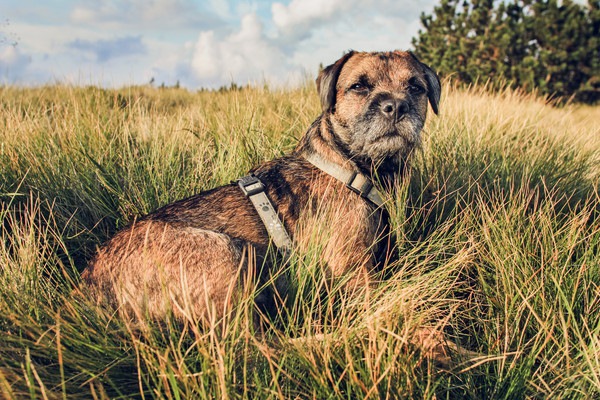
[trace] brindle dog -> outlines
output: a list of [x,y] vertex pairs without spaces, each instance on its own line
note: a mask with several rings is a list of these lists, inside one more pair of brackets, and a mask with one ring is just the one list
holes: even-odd
[[[327,227],[321,260],[332,278],[355,273],[354,284],[359,286],[390,254],[389,217],[384,207],[378,206],[349,189],[341,182],[309,162],[306,157],[313,154],[343,169],[360,173],[379,182],[388,190],[392,189],[412,151],[419,143],[429,104],[437,115],[441,89],[437,74],[409,52],[358,52],[350,51],[320,73],[316,81],[323,112],[311,126],[291,154],[258,166],[251,172],[265,184],[267,195],[277,210],[293,243],[295,251],[302,252],[314,238],[314,227]],[[101,248],[82,276],[98,301],[107,302],[121,309],[160,319],[175,303],[180,312],[189,312],[201,318],[211,312],[220,317],[235,303],[243,289],[242,277],[251,273],[255,265],[264,264],[261,274],[269,277],[269,264],[262,261],[269,247],[269,235],[256,210],[235,182],[165,206],[139,219],[118,233]],[[268,296],[259,296],[256,302],[268,304]]]

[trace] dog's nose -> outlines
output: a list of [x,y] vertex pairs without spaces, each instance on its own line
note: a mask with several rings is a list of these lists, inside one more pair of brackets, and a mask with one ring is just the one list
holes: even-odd
[[409,110],[409,105],[407,101],[401,100],[392,99],[388,99],[380,102],[380,109],[383,114],[388,118],[396,120],[400,120]]

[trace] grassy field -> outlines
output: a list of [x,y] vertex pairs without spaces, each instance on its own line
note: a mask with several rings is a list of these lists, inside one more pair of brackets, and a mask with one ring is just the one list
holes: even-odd
[[[136,215],[243,175],[252,166],[290,151],[321,109],[314,88],[283,91],[256,88],[218,93],[136,87],[118,91],[54,86],[32,89],[0,87],[0,398],[169,398],[325,399],[466,398],[600,398],[600,108],[578,106],[555,108],[538,99],[509,91],[493,94],[480,90],[444,89],[440,117],[430,115],[421,150],[415,154],[410,182],[404,182],[390,205],[400,260],[387,268],[387,276],[368,297],[353,301],[321,279],[318,251],[296,255],[288,272],[296,275],[288,312],[273,319],[272,328],[262,335],[253,333],[251,292],[231,319],[200,327],[194,321],[133,326],[107,310],[96,309],[78,294],[79,275],[97,246]],[[411,342],[415,331],[424,325],[444,332],[453,341],[482,355],[446,371],[428,360]],[[321,333],[326,334],[321,341],[291,340]]]

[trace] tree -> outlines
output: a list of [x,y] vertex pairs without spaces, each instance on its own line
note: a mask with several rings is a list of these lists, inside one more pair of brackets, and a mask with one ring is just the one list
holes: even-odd
[[536,90],[546,96],[592,103],[600,100],[600,0],[589,0],[586,7],[571,0],[514,0],[510,2],[487,0],[460,1],[456,0],[443,0],[434,9],[433,15],[422,14],[421,21],[424,28],[413,41],[415,52],[422,60],[438,70],[442,76],[450,76],[459,83],[468,84],[485,81],[495,86],[511,85],[529,91]]

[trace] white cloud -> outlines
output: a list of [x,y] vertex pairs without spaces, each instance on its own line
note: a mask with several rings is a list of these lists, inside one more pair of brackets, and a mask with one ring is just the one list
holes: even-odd
[[112,17],[118,14],[116,9],[115,9],[113,4],[108,3],[100,3],[96,5],[83,5],[77,6],[71,11],[70,16],[72,22],[79,23],[86,23],[100,20]]
[[352,7],[356,0],[330,0],[326,1],[320,0],[292,0],[288,6],[281,3],[273,3],[271,9],[274,23],[283,34],[287,35],[302,36],[302,34],[307,32],[316,24],[326,21]]
[[86,0],[73,8],[70,14],[70,21],[76,24],[108,27],[124,29],[158,29],[162,28],[177,29],[183,29],[200,25],[207,26],[219,22],[214,13],[205,11],[201,12],[194,3],[188,0],[110,0],[106,1]]
[[17,63],[20,57],[18,52],[16,46],[10,45],[6,46],[0,47],[0,66],[5,67],[11,66]]
[[69,43],[67,47],[86,53],[91,53],[94,55],[97,62],[102,63],[115,58],[136,56],[146,54],[146,48],[140,36],[127,36],[118,38],[106,40],[106,39],[92,41],[88,40],[77,39]]
[[232,17],[232,11],[229,2],[225,0],[206,0],[210,6],[210,9],[217,15],[224,19],[228,19]]
[[201,32],[198,41],[195,46],[195,51],[192,60],[192,66],[196,75],[201,79],[213,79],[218,77],[220,70],[220,66],[223,62],[221,52],[213,31],[208,31],[204,32]]
[[300,42],[312,39],[318,40],[317,33],[322,30],[337,34],[336,42],[342,42],[347,37],[361,37],[365,40],[377,40],[370,34],[374,31],[377,36],[386,36],[392,41],[395,34],[404,33],[412,35],[417,32],[405,32],[404,27],[418,21],[420,13],[429,8],[434,0],[428,0],[421,3],[393,0],[293,0],[287,5],[280,3],[272,3],[271,10],[273,23],[277,28],[280,39],[295,46]]
[[264,34],[263,25],[256,14],[250,13],[242,17],[240,29],[223,37],[212,31],[205,31],[201,32],[195,45],[191,63],[192,72],[198,80],[200,84],[212,86],[224,84],[233,80],[237,83],[260,82],[264,77],[269,83],[280,84],[285,83],[300,73],[300,68],[289,64],[283,51],[271,40]]
[[266,17],[265,22],[276,29],[270,31],[264,27],[256,13],[250,12],[243,17],[239,29],[233,32],[201,31],[193,47],[193,54],[186,70],[200,86],[221,86],[233,81],[242,84],[249,82],[260,83],[264,80],[272,84],[297,83],[304,81],[307,71],[314,76],[320,63],[327,65],[333,62],[349,49],[369,51],[380,50],[407,49],[411,46],[411,38],[419,28],[418,17],[423,8],[408,4],[397,3],[393,0],[324,0],[292,0],[289,4],[275,3],[271,5],[271,15]]
[[314,75],[320,63],[326,65],[334,61],[346,50],[387,50],[410,47],[410,40],[419,28],[418,16],[422,11],[430,12],[435,0],[412,2],[402,0],[286,0],[233,2],[229,0],[118,0],[50,0],[41,7],[24,6],[16,0],[6,0],[13,3],[10,29],[20,38],[18,48],[0,47],[0,79],[13,79],[19,73],[19,81],[42,83],[66,78],[88,82],[107,82],[111,86],[145,83],[153,76],[157,83],[172,84],[177,81],[190,88],[222,86],[234,81],[239,84],[268,82],[277,85],[304,81],[307,71]]
[[2,81],[11,82],[19,79],[23,75],[24,71],[31,62],[31,57],[21,53],[18,46],[10,45],[6,45],[4,46],[0,46],[0,80]]
[[314,73],[320,63],[327,65],[333,62],[349,49],[368,51],[406,49],[411,48],[411,39],[417,32],[420,25],[419,20],[420,13],[432,7],[434,0],[429,0],[420,3],[394,0],[346,0],[293,0],[287,6],[276,2],[272,6],[272,19],[278,30],[277,35],[278,43],[292,50],[287,52],[291,64],[299,65]]

